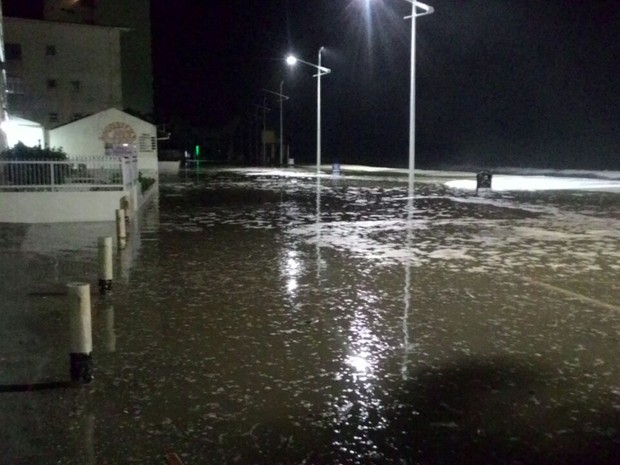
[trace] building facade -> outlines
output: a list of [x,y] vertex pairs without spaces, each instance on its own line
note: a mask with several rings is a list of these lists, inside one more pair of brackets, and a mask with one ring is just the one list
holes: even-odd
[[8,109],[10,114],[40,123],[47,129],[53,128],[112,107],[124,108],[121,68],[121,36],[127,29],[116,27],[46,21],[4,17],[5,63],[7,82]]
[[49,131],[49,146],[54,147],[62,147],[63,151],[67,153],[70,158],[89,157],[103,157],[110,156],[115,157],[136,154],[138,158],[138,168],[145,175],[156,178],[158,174],[157,138],[157,131],[154,125],[114,108],[106,110],[58,127]]
[[44,19],[50,21],[58,21],[100,25],[126,27],[126,32],[121,35],[121,75],[124,100],[124,109],[128,109],[143,115],[153,115],[153,75],[151,37],[150,0],[82,0],[45,0],[44,7]]

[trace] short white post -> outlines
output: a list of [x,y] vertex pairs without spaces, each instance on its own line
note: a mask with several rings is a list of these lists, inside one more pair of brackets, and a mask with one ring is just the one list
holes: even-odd
[[83,283],[67,283],[70,318],[70,365],[71,381],[83,384],[90,383],[93,379],[92,346],[92,325],[91,316],[90,285]]
[[112,237],[98,237],[98,252],[99,274],[99,290],[101,295],[104,295],[112,291],[113,271],[113,266]]
[[125,215],[125,211],[122,209],[116,209],[116,224],[118,244],[118,248],[124,248],[126,245],[127,237],[126,232]]

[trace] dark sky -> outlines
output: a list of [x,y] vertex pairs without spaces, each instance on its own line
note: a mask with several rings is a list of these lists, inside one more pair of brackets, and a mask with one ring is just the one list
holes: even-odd
[[[419,165],[460,164],[572,168],[620,169],[620,1],[614,0],[429,0],[437,12],[417,20],[417,158]],[[401,19],[411,11],[408,2],[397,0],[152,0],[155,91],[158,122],[182,121],[217,127],[253,112],[254,104],[263,102],[262,87],[276,90],[281,79],[291,100],[287,102],[285,120],[293,157],[312,162],[315,153],[316,117],[316,82],[310,67],[287,68],[281,59],[291,50],[304,59],[315,63],[319,46],[326,46],[323,63],[334,71],[323,79],[323,159],[405,166],[407,161],[409,88],[410,22]],[[34,14],[22,12],[38,0],[3,0],[6,14]],[[278,113],[274,99],[270,100],[269,126],[277,127]]]

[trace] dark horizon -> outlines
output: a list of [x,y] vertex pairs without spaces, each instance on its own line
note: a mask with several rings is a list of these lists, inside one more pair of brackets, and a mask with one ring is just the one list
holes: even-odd
[[[312,2],[237,0],[180,0],[173,5],[163,0],[152,0],[152,20],[156,123],[176,122],[218,128],[247,117],[264,97],[263,87],[276,91],[284,79],[284,93],[290,96],[285,112],[285,137],[291,144],[291,156],[300,161],[313,162],[316,148],[316,82],[309,67],[286,68],[282,58],[290,51],[315,64],[319,46],[327,47],[322,63],[334,71],[323,79],[322,146],[323,162],[368,163],[379,165],[406,166],[408,145],[410,22],[401,19],[411,12],[408,2],[394,0],[319,0]],[[620,123],[619,48],[617,44],[620,5],[612,0],[595,2],[561,0],[508,2],[443,0],[432,2],[436,13],[417,19],[416,156],[418,166],[461,165],[609,169],[620,169]],[[4,0],[5,14],[33,17],[42,0]],[[278,103],[270,98],[269,127],[278,130]]]

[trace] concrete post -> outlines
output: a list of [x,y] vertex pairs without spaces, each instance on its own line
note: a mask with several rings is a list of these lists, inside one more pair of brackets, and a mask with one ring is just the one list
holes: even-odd
[[116,226],[118,243],[118,247],[122,249],[126,246],[127,239],[125,219],[125,211],[122,209],[116,209]]
[[90,285],[82,283],[67,283],[70,317],[70,365],[71,381],[81,383],[90,383],[93,379],[92,346],[92,328],[90,294]]
[[99,290],[101,295],[104,295],[112,291],[113,271],[112,237],[98,237],[98,252],[99,274]]

